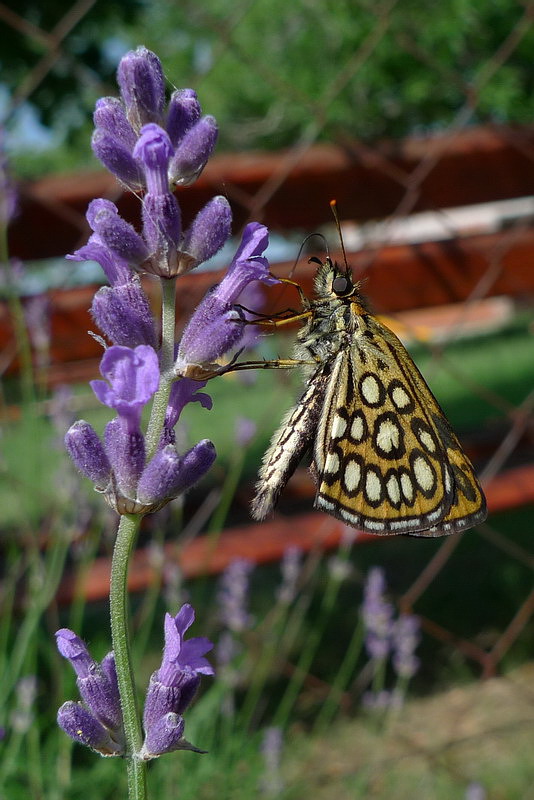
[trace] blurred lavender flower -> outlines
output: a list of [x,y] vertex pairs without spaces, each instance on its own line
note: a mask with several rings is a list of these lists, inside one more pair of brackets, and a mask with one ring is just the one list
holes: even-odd
[[27,299],[24,305],[24,314],[30,340],[36,355],[36,362],[38,367],[43,367],[47,365],[49,358],[49,353],[51,332],[50,301],[46,293],[43,293]]
[[372,711],[384,711],[390,709],[400,709],[404,701],[404,696],[402,692],[396,689],[390,690],[383,689],[377,692],[368,691],[363,694],[362,699],[362,706],[366,709]]
[[240,416],[236,418],[235,429],[235,441],[239,448],[246,448],[255,436],[257,429],[257,425],[253,420]]
[[364,589],[364,598],[361,610],[366,632],[365,645],[369,656],[375,660],[381,660],[386,658],[390,650],[393,627],[393,606],[385,600],[385,594],[386,586],[384,572],[380,567],[374,567],[369,570]]
[[35,717],[34,706],[37,693],[37,679],[35,675],[28,675],[23,677],[17,682],[16,689],[16,706],[11,714],[10,719],[12,729],[19,734],[23,734],[27,732],[33,724]]
[[470,783],[467,788],[465,794],[465,800],[486,800],[487,794],[485,789],[480,783],[475,781]]
[[415,675],[419,666],[419,660],[414,654],[420,639],[420,626],[419,619],[413,615],[404,614],[399,617],[394,624],[392,633],[393,639],[393,666],[398,676],[402,678],[409,679]]
[[301,549],[295,546],[290,546],[285,549],[281,563],[280,570],[281,568],[282,581],[276,593],[277,600],[281,603],[287,605],[292,603],[297,593],[297,586],[300,575],[302,571],[302,562],[303,554]]
[[265,729],[261,746],[261,750],[264,761],[264,773],[260,783],[260,787],[262,794],[268,797],[278,797],[283,788],[283,783],[280,770],[283,740],[282,731],[279,727],[272,726]]
[[214,670],[204,655],[214,646],[206,637],[193,637],[185,642],[185,633],[194,622],[195,614],[191,605],[185,603],[175,617],[165,614],[165,644],[161,666],[152,674],[145,701],[144,716],[145,741],[139,758],[147,760],[178,749],[196,749],[183,738],[184,724],[181,716],[192,701],[200,683],[200,675],[214,675]]
[[87,745],[103,755],[124,755],[124,741],[122,727],[122,717],[114,658],[111,652],[99,663],[93,660],[84,642],[70,629],[59,629],[56,634],[57,646],[60,653],[69,660],[77,675],[77,686],[85,705],[69,701],[63,704],[58,712],[58,724],[73,739]]
[[238,558],[231,562],[222,574],[217,594],[220,621],[224,627],[231,631],[239,633],[249,628],[252,622],[252,618],[247,609],[247,601],[249,585],[249,576],[254,567],[253,563],[245,559]]

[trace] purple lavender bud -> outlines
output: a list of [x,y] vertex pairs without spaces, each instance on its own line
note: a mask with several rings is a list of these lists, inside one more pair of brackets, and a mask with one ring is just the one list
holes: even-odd
[[132,226],[119,216],[117,208],[112,202],[102,199],[96,199],[90,203],[86,215],[91,228],[102,240],[105,245],[114,253],[127,262],[139,266],[148,258],[149,252],[145,242]]
[[268,261],[262,254],[268,243],[268,229],[259,223],[249,223],[244,230],[241,243],[222,282],[208,293],[200,303],[184,331],[179,347],[175,368],[177,375],[186,372],[188,364],[201,365],[213,362],[238,343],[244,335],[243,313],[233,305],[245,288],[253,281],[261,281],[267,284],[274,284],[280,282],[274,276],[270,275]]
[[224,196],[216,196],[203,207],[185,233],[180,248],[180,257],[179,270],[180,274],[191,270],[217,253],[230,237],[232,220],[231,207]]
[[144,470],[139,480],[137,491],[137,498],[141,503],[150,504],[156,504],[165,499],[171,499],[179,495],[199,480],[211,466],[216,456],[216,451],[211,441],[203,440],[196,445],[184,456],[179,456],[173,445],[169,444],[158,451]]
[[386,657],[390,650],[393,625],[393,606],[386,601],[384,596],[386,587],[383,570],[377,567],[373,567],[369,571],[364,589],[364,601],[362,607],[362,612],[366,633],[365,645],[369,656],[377,661]]
[[400,616],[393,627],[393,666],[398,676],[403,678],[410,679],[415,675],[419,666],[419,660],[415,655],[415,651],[420,640],[420,626],[419,619],[413,615],[405,614]]
[[201,109],[198,101],[196,92],[192,89],[187,89],[175,90],[171,95],[168,106],[166,128],[173,146],[175,149],[186,133],[197,123],[201,115]]
[[221,576],[217,598],[219,607],[219,613],[222,624],[231,631],[240,632],[250,627],[252,620],[247,608],[247,598],[249,586],[249,576],[254,567],[252,563],[246,559],[238,558],[231,562]]
[[139,138],[133,150],[134,158],[141,163],[145,173],[147,192],[157,195],[169,193],[169,183],[167,175],[169,161],[174,152],[167,132],[157,124],[152,123],[146,125],[141,129]]
[[91,425],[83,420],[79,420],[70,427],[65,436],[65,446],[72,460],[77,468],[94,483],[97,489],[102,490],[107,486],[111,475],[111,467],[102,443]]
[[122,724],[122,715],[117,681],[111,682],[108,676],[97,662],[92,659],[83,640],[72,631],[68,629],[61,629],[56,632],[57,647],[62,656],[68,659],[77,675],[77,685],[81,696],[95,718],[111,731],[120,731]]
[[140,46],[134,51],[130,51],[121,59],[117,73],[117,79],[127,111],[127,116],[135,131],[139,131],[143,125],[152,122],[159,122],[162,116],[165,100],[165,81],[160,61],[156,55],[144,47]]
[[71,255],[66,256],[67,260],[80,261],[92,260],[97,262],[103,270],[109,282],[113,286],[117,286],[131,281],[133,273],[126,261],[110,250],[102,241],[98,235],[93,233],[88,240],[87,244],[77,250]]
[[154,324],[148,300],[139,282],[134,280],[116,287],[101,287],[94,296],[91,307],[91,314],[100,329],[114,345],[121,345],[133,348],[139,345],[145,344],[155,348],[157,344]]
[[213,151],[218,137],[218,128],[215,118],[208,115],[200,119],[182,138],[170,163],[169,170],[169,177],[171,182],[178,185],[187,186],[194,182],[200,174]]
[[172,712],[169,712],[153,722],[149,727],[142,750],[141,757],[146,759],[180,749],[189,749],[188,743],[183,741],[183,736],[185,725],[182,717]]
[[100,129],[107,133],[117,141],[122,143],[132,153],[137,140],[137,136],[127,118],[124,107],[120,100],[114,97],[104,97],[97,100],[93,117],[95,128]]
[[128,422],[129,430],[134,431],[138,430],[142,410],[157,390],[159,383],[159,364],[157,355],[153,348],[147,345],[139,345],[135,349],[119,346],[113,346],[107,349],[101,361],[100,368],[101,374],[107,380],[93,380],[90,384],[97,397],[104,405],[116,409],[119,415]]
[[143,235],[150,252],[150,261],[143,266],[146,271],[164,277],[169,277],[176,274],[177,248],[181,234],[181,213],[176,199],[169,190],[167,173],[169,160],[172,154],[172,146],[166,131],[154,124],[143,126],[140,138],[134,150],[134,155],[144,168],[148,191],[143,204]]
[[105,440],[106,448],[113,470],[117,487],[120,493],[127,499],[135,500],[137,485],[145,465],[145,444],[144,437],[140,430],[132,430],[128,424],[122,419],[114,419],[107,423],[105,430]]
[[68,701],[63,704],[58,711],[57,722],[64,732],[74,740],[89,747],[105,756],[116,756],[124,754],[124,744],[114,741],[109,731],[83,706],[79,703]]
[[229,309],[227,305],[221,301],[217,293],[218,287],[214,287],[202,300],[182,334],[175,366],[176,374],[187,374],[188,365],[200,365],[212,363],[234,347],[241,340],[244,326],[242,322],[243,315],[237,310]]
[[98,159],[108,170],[129,187],[135,190],[143,187],[143,174],[133,156],[130,148],[121,141],[116,139],[107,131],[98,127],[94,132],[91,139],[91,145],[93,152]]
[[167,713],[183,713],[193,700],[200,684],[200,676],[190,669],[186,667],[177,671],[177,675],[171,679],[164,679],[168,682],[159,681],[158,672],[154,672],[150,679],[145,702],[143,720],[144,728],[148,735],[151,728]]

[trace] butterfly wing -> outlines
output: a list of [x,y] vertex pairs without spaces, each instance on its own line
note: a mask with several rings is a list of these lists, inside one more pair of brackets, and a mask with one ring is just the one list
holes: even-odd
[[435,536],[465,529],[483,521],[486,515],[485,500],[471,465],[426,383],[402,344],[394,334],[374,317],[367,315],[359,323],[359,333],[351,344],[338,353],[324,401],[314,444],[314,469],[318,485],[315,506],[358,528],[378,534],[404,534]]

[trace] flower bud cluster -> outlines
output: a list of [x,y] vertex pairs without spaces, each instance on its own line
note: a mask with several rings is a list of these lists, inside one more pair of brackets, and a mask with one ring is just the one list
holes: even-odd
[[[184,724],[182,715],[193,699],[199,686],[201,675],[213,676],[214,670],[204,656],[213,646],[206,637],[194,637],[185,641],[185,633],[195,620],[194,608],[185,603],[174,617],[167,613],[165,619],[165,643],[161,667],[152,674],[146,696],[143,719],[145,738],[142,748],[137,757],[147,761],[165,753],[180,749],[198,750],[183,738]],[[93,660],[84,642],[70,629],[61,629],[55,634],[59,653],[69,660],[77,675],[77,685],[83,702],[66,701],[58,711],[58,724],[72,738],[104,756],[118,756],[126,754],[117,678],[113,653],[109,653],[100,663]]]

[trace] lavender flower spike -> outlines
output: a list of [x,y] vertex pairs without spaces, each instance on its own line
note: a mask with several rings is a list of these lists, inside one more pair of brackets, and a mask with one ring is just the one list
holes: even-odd
[[175,369],[176,374],[199,380],[217,373],[217,365],[213,363],[225,353],[240,342],[244,335],[243,313],[234,304],[245,288],[253,281],[259,281],[268,285],[279,283],[278,279],[269,273],[268,260],[262,255],[268,244],[268,229],[259,223],[249,223],[244,230],[241,244],[222,282],[208,293],[200,303],[184,331],[180,344]]
[[362,612],[366,633],[365,645],[368,653],[371,658],[378,660],[385,658],[388,654],[391,646],[391,639],[393,628],[393,606],[386,601],[384,596],[386,587],[384,574],[382,568],[374,567],[369,571],[364,591],[364,601],[362,607]]
[[393,646],[394,650],[393,659],[393,666],[398,676],[402,678],[409,679],[415,675],[419,666],[419,659],[415,655],[415,651],[420,640],[420,624],[417,616],[405,614],[400,616],[394,625],[393,630]]
[[[185,641],[185,633],[193,623],[195,614],[191,605],[185,603],[175,617],[165,614],[165,644],[162,662],[160,668],[152,674],[145,702],[143,722],[146,735],[141,757],[148,759],[177,748],[177,743],[182,741],[183,727],[177,717],[181,716],[193,699],[199,684],[201,675],[214,675],[214,670],[204,656],[214,646],[206,637],[194,637]],[[165,729],[167,734],[163,735]]]

